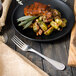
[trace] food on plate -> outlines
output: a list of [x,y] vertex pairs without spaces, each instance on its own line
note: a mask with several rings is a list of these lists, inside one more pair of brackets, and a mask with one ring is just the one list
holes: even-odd
[[41,14],[43,15],[44,14],[48,12],[48,10],[49,6],[46,5],[38,2],[34,2],[36,3],[29,5],[24,8],[24,14],[26,15],[30,15],[34,16],[37,15],[37,16]]
[[29,5],[24,8],[24,15],[26,16],[21,17],[18,19],[17,20],[18,24],[19,22],[18,26],[22,26],[24,30],[27,28],[33,29],[33,30],[36,34],[38,36],[44,34],[45,35],[49,35],[55,30],[59,31],[65,27],[66,27],[67,20],[66,19],[61,17],[61,13],[56,9],[50,8],[50,5],[46,5],[38,2],[34,2],[34,4]]

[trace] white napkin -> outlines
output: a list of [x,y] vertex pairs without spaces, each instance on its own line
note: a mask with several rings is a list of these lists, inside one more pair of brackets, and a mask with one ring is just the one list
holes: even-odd
[[48,75],[35,65],[26,58],[12,49],[2,42],[0,42],[0,76],[48,76]]

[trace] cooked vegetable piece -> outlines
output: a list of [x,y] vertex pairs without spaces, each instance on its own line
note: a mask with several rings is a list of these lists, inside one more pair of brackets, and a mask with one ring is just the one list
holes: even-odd
[[38,35],[42,35],[43,32],[40,28],[39,30],[36,34],[38,37]]
[[23,26],[24,28],[22,29],[25,29],[29,27],[32,23],[32,21],[29,22]]
[[46,15],[47,18],[51,18],[52,17],[52,13],[50,12],[49,11]]
[[40,15],[39,20],[41,20],[46,23],[48,23],[52,21],[54,19],[51,17],[48,18],[47,16],[41,16]]
[[47,20],[46,19],[46,16],[43,16],[43,21]]
[[[49,11],[49,9],[45,11],[44,10],[43,16],[47,16],[45,17],[50,18],[52,17],[52,13],[53,12]],[[51,10],[51,9],[50,8],[50,10]]]
[[50,23],[47,27],[49,27],[47,28],[51,27]]
[[57,9],[53,9],[52,12],[54,17],[57,16],[61,17],[61,14]]
[[52,27],[53,27],[58,30],[60,30],[59,26],[55,21],[51,21],[50,23]]
[[53,32],[54,28],[52,27],[51,27],[46,31],[44,33],[45,35],[49,35]]
[[54,17],[54,21],[56,19],[62,19],[58,16]]
[[42,31],[43,32],[40,28],[39,30],[39,35],[42,35]]
[[63,24],[62,23],[62,20],[60,19],[55,19],[55,22],[59,25]]
[[40,19],[36,19],[36,22],[40,21],[38,20]]
[[51,18],[50,18],[48,19],[42,20],[46,23],[48,23],[54,20]]
[[36,32],[39,30],[39,26],[38,26],[36,21],[33,25],[33,31]]
[[43,20],[43,16],[41,16],[40,15],[39,20]]
[[64,18],[63,17],[61,27],[66,27],[67,20]]
[[47,29],[47,25],[42,21],[38,21],[39,25],[43,31],[46,31]]

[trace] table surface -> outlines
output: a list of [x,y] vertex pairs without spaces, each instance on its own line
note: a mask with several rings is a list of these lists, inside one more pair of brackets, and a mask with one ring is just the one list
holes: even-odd
[[[2,29],[6,29],[6,28],[8,29],[2,32],[2,33],[6,32],[8,35],[8,40],[7,45],[8,45],[12,48],[19,52],[30,60],[39,67],[51,76],[76,76],[76,68],[70,67],[67,65],[68,58],[69,44],[70,37],[70,33],[66,36],[58,40],[53,42],[43,43],[35,42],[28,40],[24,38],[16,32],[13,26],[12,27],[11,19],[11,15],[13,11],[17,4],[18,3],[14,0],[12,0],[12,3],[8,13],[6,21],[6,26]],[[14,34],[15,34],[27,44],[29,45],[35,49],[39,52],[43,54],[48,57],[63,63],[66,65],[66,69],[63,71],[59,71],[57,70],[50,64],[42,58],[35,54],[30,52],[24,52],[22,51],[16,46],[15,45],[11,40],[11,39]],[[67,3],[73,10],[73,4],[74,6],[73,2],[74,4],[73,0],[68,0]]]

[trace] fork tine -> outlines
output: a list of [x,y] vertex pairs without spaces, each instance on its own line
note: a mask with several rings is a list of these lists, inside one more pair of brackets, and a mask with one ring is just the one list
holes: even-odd
[[25,43],[22,41],[15,35],[13,38],[14,38],[22,47]]
[[25,43],[15,35],[14,37],[18,40],[17,41],[23,45],[25,45]]
[[17,40],[16,42],[14,38],[10,39],[21,49],[21,47],[17,42]]
[[15,36],[13,38],[15,42],[19,44],[20,46],[24,46],[23,45]]
[[24,46],[20,44],[18,40],[17,42],[17,40],[14,36],[12,40],[20,46]]
[[14,35],[11,40],[21,49],[24,50],[28,48],[28,45],[27,45],[15,35]]

